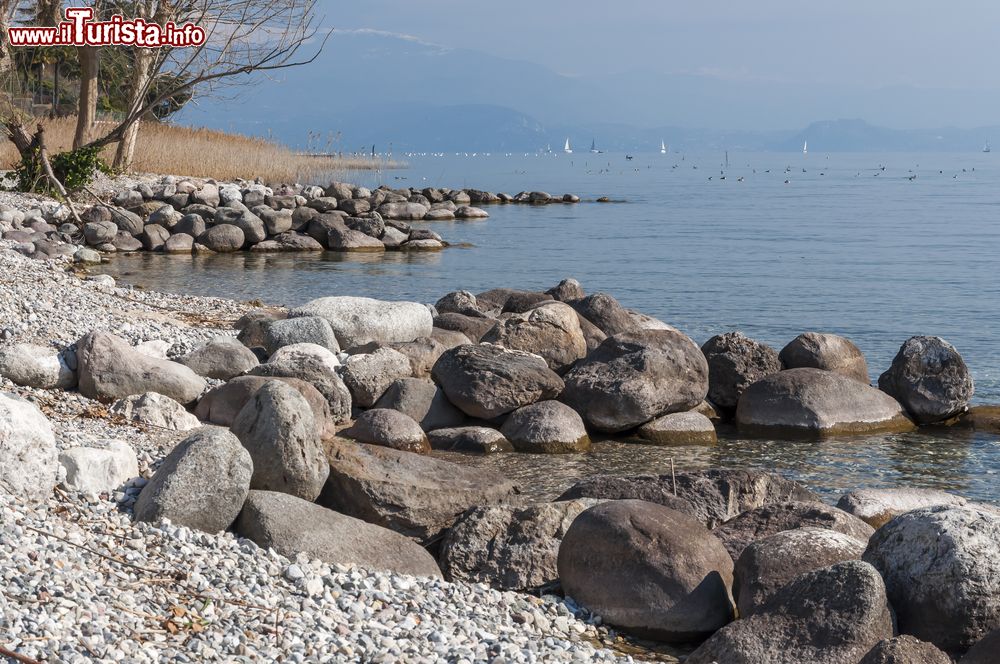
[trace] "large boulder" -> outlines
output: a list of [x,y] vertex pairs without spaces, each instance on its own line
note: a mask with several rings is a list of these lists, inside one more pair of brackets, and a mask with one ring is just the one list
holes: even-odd
[[480,426],[465,426],[430,430],[428,436],[431,446],[435,450],[465,452],[483,454],[489,454],[501,452],[513,452],[514,448],[508,440],[496,429]]
[[431,335],[433,318],[429,309],[422,304],[411,302],[389,302],[360,297],[342,297],[319,298],[291,311],[288,317],[320,316],[330,323],[342,348],[349,349],[373,342],[385,343],[404,342]]
[[883,640],[878,643],[862,658],[858,664],[952,664],[952,660],[948,655],[931,644],[905,634],[899,636]]
[[18,385],[40,389],[69,389],[76,386],[77,374],[69,365],[67,354],[50,347],[31,344],[17,344],[0,348],[0,375]]
[[138,460],[135,452],[129,444],[123,441],[111,440],[105,448],[87,447],[76,447],[59,453],[59,463],[65,472],[65,477],[61,484],[65,489],[91,495],[98,495],[104,492],[111,493],[131,479],[139,475]]
[[411,366],[408,358],[400,352],[383,346],[370,353],[352,356],[346,360],[341,376],[345,384],[351,392],[354,403],[364,408],[371,408],[395,380],[411,376]]
[[581,418],[573,409],[558,401],[547,400],[525,406],[511,413],[499,430],[512,444],[517,451],[539,453],[580,453],[590,450],[591,442]]
[[649,502],[632,500],[606,502],[585,510],[575,519],[563,538],[558,552],[558,571],[564,592],[580,604],[601,616],[605,622],[640,637],[670,642],[690,642],[708,636],[732,620],[734,609],[729,589],[732,582],[733,563],[723,546],[702,524],[686,514]]
[[308,402],[295,388],[279,381],[269,381],[253,394],[234,421],[231,429],[253,458],[254,471],[250,486],[254,489],[283,492],[311,501],[318,497],[329,473],[315,420]]
[[613,297],[604,293],[596,293],[570,302],[571,306],[583,317],[592,323],[608,336],[637,331],[638,327],[626,309]]
[[339,362],[334,354],[325,348],[314,344],[302,343],[283,347],[272,356],[268,362],[257,366],[251,371],[251,375],[276,378],[283,377],[300,379],[313,385],[327,400],[331,418],[339,424],[350,419],[352,404],[351,394],[338,373]]
[[917,336],[909,339],[901,346],[889,369],[879,377],[878,387],[898,400],[918,423],[927,424],[945,420],[966,410],[974,392],[974,383],[970,372],[963,359],[952,345],[939,337]]
[[137,520],[155,522],[167,517],[174,524],[213,533],[226,530],[237,517],[247,496],[254,469],[250,455],[235,436],[225,429],[214,427],[203,427],[195,431],[174,447],[141,492],[134,506],[134,515]]
[[197,242],[202,245],[215,252],[232,252],[240,250],[243,246],[246,240],[243,230],[234,225],[228,224],[220,224],[209,228],[201,235],[197,237]]
[[685,664],[802,664],[808,662],[828,664],[856,664],[879,640],[893,637],[893,619],[882,578],[872,566],[860,561],[848,561],[801,575],[783,588],[754,615],[732,623],[714,634],[685,660]]
[[636,499],[654,502],[692,514],[711,529],[743,512],[767,505],[792,501],[819,502],[820,498],[796,482],[767,471],[724,468],[684,471],[658,476],[597,476],[580,481],[562,494],[557,500],[567,500],[584,497],[608,500]]
[[701,349],[706,358],[709,369],[709,382],[708,399],[717,406],[730,412],[736,408],[741,395],[749,386],[765,376],[779,372],[782,368],[778,353],[767,345],[750,338],[737,331],[714,336],[705,343]]
[[672,413],[660,417],[639,427],[637,434],[638,438],[644,442],[661,445],[710,445],[717,442],[717,436],[715,426],[707,416],[695,411]]
[[149,392],[141,395],[134,395],[118,400],[109,411],[111,415],[121,417],[127,421],[154,427],[160,429],[176,431],[187,431],[201,426],[198,418],[187,411],[181,404],[166,396],[153,392]]
[[559,580],[557,561],[560,543],[576,516],[596,502],[591,500],[574,500],[521,507],[510,505],[499,505],[473,508],[463,515],[448,532],[443,542],[439,561],[447,579],[454,582],[485,583],[497,589],[532,592],[550,587]]
[[330,475],[319,502],[332,509],[402,533],[425,544],[437,541],[462,513],[471,507],[503,503],[513,498],[518,490],[511,483],[498,477],[494,472],[459,465],[423,455],[381,447],[338,440],[329,448]]
[[393,382],[376,403],[375,407],[395,410],[406,415],[416,421],[424,431],[460,426],[465,422],[466,416],[449,401],[442,390],[430,380],[415,378],[402,378]]
[[433,319],[434,328],[463,334],[472,342],[478,343],[486,334],[490,332],[497,323],[496,319],[488,317],[481,317],[449,312],[450,313],[441,313]]
[[269,355],[286,346],[302,343],[309,343],[319,345],[337,354],[341,350],[331,325],[326,319],[316,316],[304,316],[296,318],[277,320],[266,324],[263,330],[263,346]]
[[913,426],[898,402],[884,392],[837,373],[812,368],[789,369],[767,376],[747,388],[740,400],[736,414],[736,420],[741,432],[753,435],[784,437],[814,437],[911,430]]
[[324,439],[334,435],[336,431],[336,424],[331,416],[329,405],[326,399],[311,383],[298,379],[283,377],[272,378],[259,376],[240,376],[207,392],[199,401],[194,411],[195,416],[202,421],[230,428],[240,411],[257,390],[269,381],[278,380],[294,387],[309,403],[317,428]]
[[753,614],[782,588],[800,574],[848,560],[860,560],[865,548],[864,542],[848,535],[824,528],[804,527],[780,532],[755,541],[745,548],[736,562],[734,573],[734,594],[741,619]]
[[992,631],[980,640],[959,660],[959,664],[995,664],[997,652],[1000,652],[1000,628]]
[[525,352],[508,350],[492,344],[458,346],[443,353],[434,366],[432,374],[451,402],[469,416],[484,419],[491,419],[511,412],[523,406],[543,400],[558,397],[563,388],[563,381],[548,366],[542,358]]
[[561,373],[566,371],[577,361],[587,355],[587,343],[579,324],[578,316],[570,306],[560,302],[549,302],[533,308],[522,314],[514,314],[500,321],[480,339],[484,342],[493,343],[509,349],[529,352],[543,357],[554,372]]
[[907,488],[897,488],[893,489],[859,489],[843,495],[837,503],[837,507],[861,519],[876,529],[882,526],[898,515],[918,508],[942,505],[951,505],[960,506],[966,504],[966,500],[960,496],[934,489]]
[[561,399],[581,414],[588,424],[599,431],[619,432],[634,428],[655,418],[673,412],[687,411],[695,407],[705,398],[708,388],[708,369],[704,356],[692,340],[680,333],[667,330],[643,330],[609,337],[565,376],[566,386]]
[[301,553],[329,563],[415,576],[440,577],[441,573],[432,556],[417,543],[395,532],[328,509],[293,496],[278,492],[251,490],[234,526],[236,532],[263,547],[272,549],[289,558],[294,558]]
[[197,374],[204,377],[225,380],[244,374],[260,364],[255,354],[234,337],[226,336],[217,336],[187,354],[177,358],[177,362],[190,368]]
[[786,345],[778,354],[784,369],[801,368],[815,368],[835,372],[860,381],[865,384],[870,384],[868,368],[864,354],[849,339],[832,334],[813,332],[807,332],[800,335]]
[[870,540],[863,559],[875,566],[884,577],[890,600],[895,608],[900,631],[930,642],[945,651],[960,651],[968,648],[991,631],[1000,628],[1000,510],[970,504],[963,506],[942,506],[922,508],[901,514],[880,528]]
[[471,343],[466,337],[458,332],[455,339],[446,344],[434,337],[422,337],[410,342],[391,343],[390,347],[406,356],[410,364],[410,372],[413,377],[420,378],[429,378],[435,363],[445,351],[454,346]]
[[36,406],[14,395],[0,392],[0,493],[8,494],[26,502],[40,502],[50,495],[57,482],[58,460],[54,434],[48,421]]
[[121,338],[106,332],[91,332],[77,342],[79,390],[85,397],[108,402],[132,395],[154,392],[165,395],[185,405],[195,401],[207,387],[206,381],[189,368],[176,362],[150,357],[137,351]]
[[431,449],[426,435],[417,422],[407,415],[396,410],[381,408],[374,408],[361,413],[356,419],[354,425],[342,432],[342,434],[360,442],[416,453],[427,453]]
[[823,528],[836,531],[855,538],[864,545],[875,530],[859,519],[838,509],[819,502],[786,502],[769,504],[745,511],[716,527],[712,531],[724,544],[734,560],[738,560],[745,548],[757,540],[783,531],[806,527]]

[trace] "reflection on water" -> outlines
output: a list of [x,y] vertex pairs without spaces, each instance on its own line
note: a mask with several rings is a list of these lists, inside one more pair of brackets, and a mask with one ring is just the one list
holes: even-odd
[[723,433],[717,446],[655,446],[614,441],[596,442],[589,454],[561,455],[501,454],[489,456],[478,456],[449,452],[434,453],[442,458],[490,470],[515,481],[529,498],[542,500],[554,498],[581,478],[597,475],[669,474],[671,458],[678,469],[724,467],[772,470],[804,484],[831,503],[847,491],[858,488],[914,487],[948,490],[973,500],[1000,503],[997,470],[1000,466],[1000,437],[962,429],[887,435],[837,438],[820,441],[785,441],[744,439],[730,433]]

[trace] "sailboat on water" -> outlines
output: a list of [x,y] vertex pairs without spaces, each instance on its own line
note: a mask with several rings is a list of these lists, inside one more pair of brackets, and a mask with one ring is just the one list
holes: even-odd
[[807,155],[808,153],[808,145],[807,141],[804,141],[803,148],[803,155]]
[[572,154],[573,151],[571,147],[569,138],[567,137],[564,147],[564,152],[568,154]]
[[989,141],[986,141],[986,142],[982,151],[985,153],[990,153],[991,149]]
[[590,150],[590,152],[596,154],[600,153],[600,152],[596,147],[596,142],[593,138],[592,140],[592,144]]
[[661,154],[667,154],[667,147],[665,144],[663,140],[661,140],[660,153]]

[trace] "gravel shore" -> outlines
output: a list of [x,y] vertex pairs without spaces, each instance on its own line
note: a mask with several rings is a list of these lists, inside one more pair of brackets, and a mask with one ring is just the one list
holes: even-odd
[[[138,453],[141,475],[118,494],[88,497],[57,492],[43,505],[30,508],[0,496],[0,645],[31,661],[100,662],[192,661],[393,662],[633,661],[593,645],[616,637],[573,605],[555,597],[538,598],[493,590],[481,584],[456,584],[329,565],[301,557],[293,561],[227,533],[211,535],[169,525],[133,523],[130,512],[132,502],[158,462],[184,434],[143,428],[111,417],[105,407],[74,392],[22,388],[0,378],[0,391],[15,393],[35,403],[49,418],[61,450],[81,445],[101,446],[111,439],[126,440]],[[217,299],[176,296],[116,287],[105,280],[87,280],[73,273],[70,262],[36,261],[7,250],[11,244],[0,242],[0,340],[63,347],[91,330],[109,330],[133,343],[165,341],[169,357],[177,356],[221,333],[232,334],[231,323],[252,305]]]

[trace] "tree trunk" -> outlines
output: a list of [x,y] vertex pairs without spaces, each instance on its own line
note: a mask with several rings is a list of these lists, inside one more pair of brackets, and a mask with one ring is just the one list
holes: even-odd
[[98,89],[99,51],[97,47],[80,47],[78,51],[80,64],[80,94],[79,98],[77,124],[73,144],[73,150],[78,149],[87,143],[96,120]]
[[[128,114],[132,115],[142,109],[151,75],[150,68],[153,62],[153,54],[146,49],[136,49],[133,77],[132,97]],[[132,166],[141,121],[137,120],[127,128],[117,148],[113,166],[118,172],[127,170]]]

